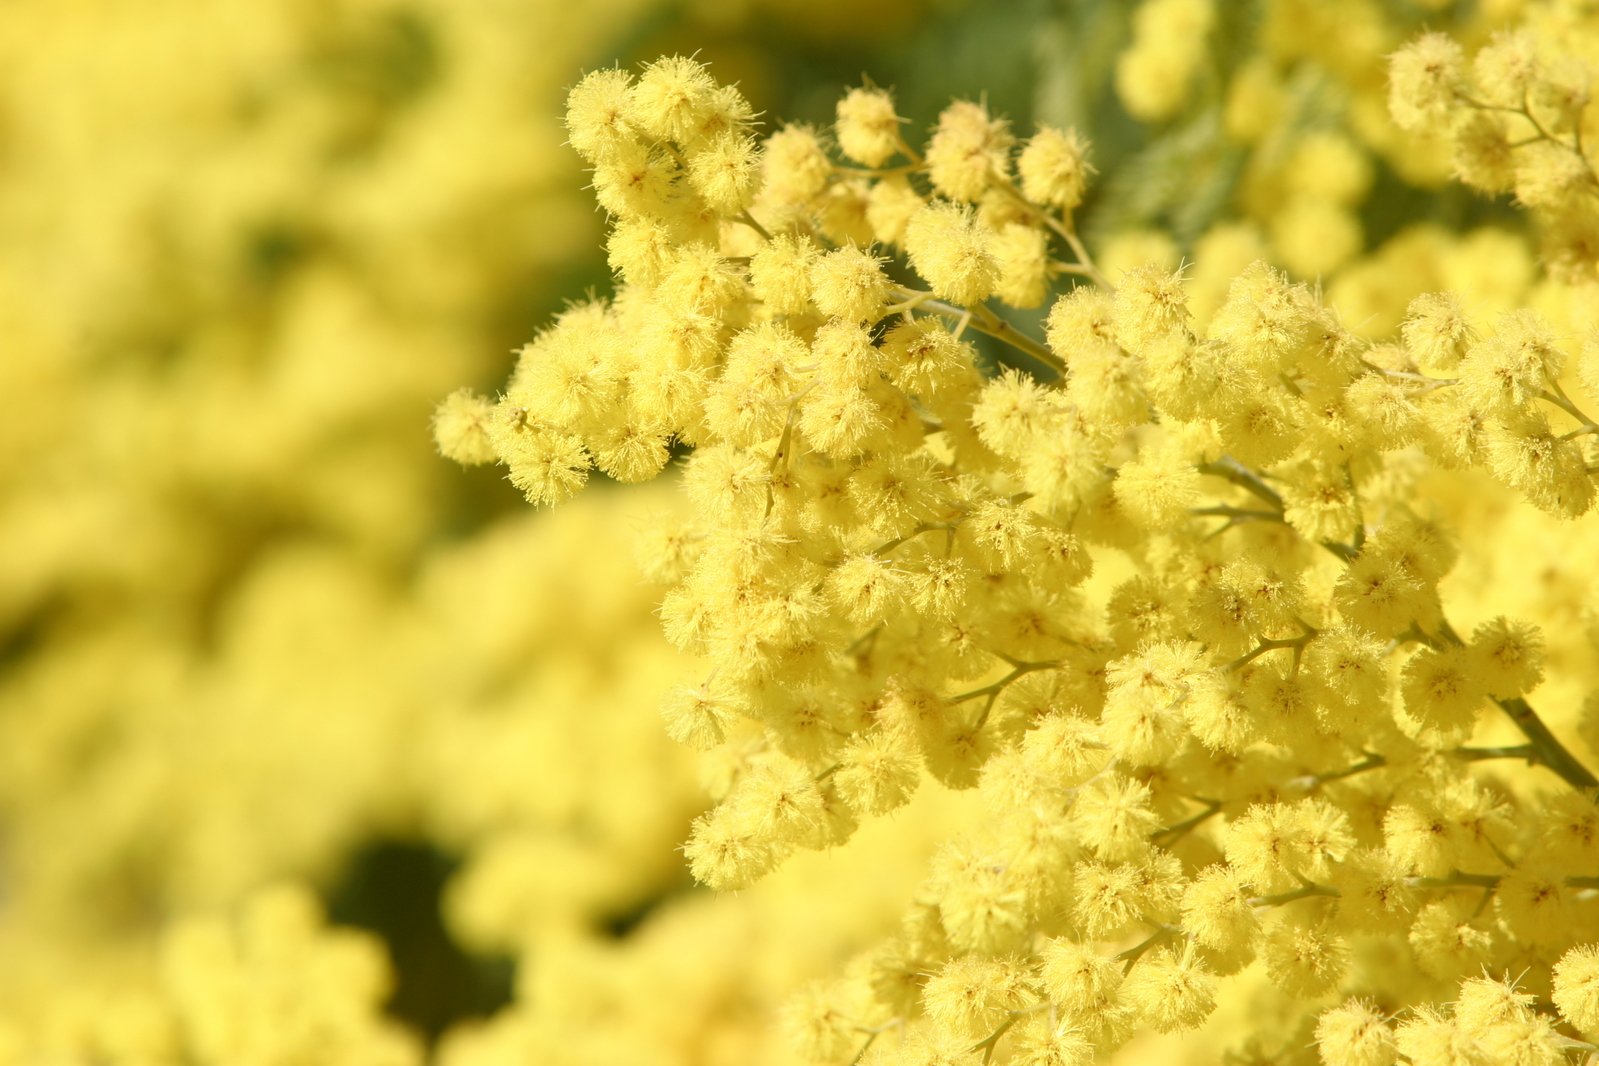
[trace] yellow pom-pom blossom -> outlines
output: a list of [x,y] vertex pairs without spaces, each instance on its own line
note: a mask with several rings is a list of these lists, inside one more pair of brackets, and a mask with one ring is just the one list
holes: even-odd
[[938,201],[920,208],[906,223],[904,246],[914,267],[927,281],[934,294],[960,304],[980,303],[992,293],[997,282],[998,267],[991,249],[993,234],[985,229],[970,210],[949,202]]
[[880,167],[898,152],[901,144],[899,128],[903,120],[897,116],[893,97],[884,90],[872,88],[857,88],[844,95],[838,102],[836,110],[836,128],[840,149],[845,156],[868,167]]
[[1390,69],[1390,107],[1396,122],[1405,130],[1418,130],[1442,121],[1459,105],[1458,96],[1464,72],[1465,62],[1462,47],[1444,33],[1429,33],[1418,38],[1394,54]]
[[1315,1033],[1318,1051],[1324,1066],[1392,1066],[1396,1057],[1393,1034],[1382,1015],[1368,1002],[1351,1000],[1342,1005],[1325,1011],[1318,1020]]
[[1552,997],[1562,1017],[1583,1033],[1592,1033],[1599,1029],[1599,947],[1590,944],[1572,948],[1563,955],[1554,967]]
[[1178,114],[1187,100],[1191,82],[1205,54],[1204,43],[1217,15],[1211,0],[1143,0],[1133,14],[1133,43],[1116,58],[1115,86],[1127,111],[1146,121],[1166,120]]
[[616,150],[628,140],[628,112],[634,77],[626,71],[611,69],[587,73],[568,93],[566,123],[571,147],[590,163],[595,163]]
[[1006,121],[991,117],[983,105],[967,101],[956,101],[940,114],[937,126],[927,146],[926,157],[928,175],[938,192],[956,201],[976,201],[997,182],[1006,182],[1011,168],[1011,149],[1015,141]]
[[853,321],[875,321],[881,318],[890,285],[875,258],[853,247],[846,247],[822,255],[811,268],[812,300],[817,310],[827,316]]
[[629,123],[647,136],[660,140],[686,141],[694,136],[713,106],[717,86],[702,63],[686,57],[675,56],[663,58],[648,65],[635,83],[629,87],[624,114]]
[[1017,167],[1023,194],[1033,202],[1058,208],[1070,212],[1082,202],[1088,181],[1094,171],[1087,161],[1087,146],[1074,129],[1065,131],[1045,126],[1028,140],[1017,158]]
[[495,415],[495,406],[491,401],[463,388],[452,394],[437,409],[434,420],[434,437],[440,452],[447,458],[465,465],[478,465],[494,461],[496,454],[489,426]]
[[1213,1011],[1216,978],[1204,968],[1190,947],[1179,953],[1161,947],[1138,962],[1124,982],[1123,993],[1132,1009],[1158,1033],[1195,1027]]

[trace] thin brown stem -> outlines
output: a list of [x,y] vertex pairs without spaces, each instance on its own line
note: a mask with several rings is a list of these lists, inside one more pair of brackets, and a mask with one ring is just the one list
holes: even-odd
[[736,220],[756,231],[764,240],[770,241],[772,239],[769,231],[755,219],[748,209],[744,209]]
[[1281,496],[1266,483],[1260,475],[1230,456],[1224,455],[1216,461],[1200,464],[1198,468],[1201,473],[1223,478],[1244,489],[1270,506],[1274,512],[1281,513],[1284,509],[1284,502]]
[[1276,511],[1264,510],[1253,510],[1222,505],[1191,509],[1190,513],[1199,516],[1210,516],[1227,517],[1236,522],[1255,520],[1262,520],[1279,522],[1283,521],[1282,514]]
[[1182,821],[1156,831],[1149,836],[1151,842],[1163,847],[1169,848],[1195,829],[1219,813],[1222,807],[1221,803],[1208,800],[1205,809]]
[[1261,655],[1274,650],[1292,649],[1297,657],[1304,647],[1316,634],[1316,630],[1308,629],[1300,637],[1283,639],[1258,638],[1256,646],[1244,655],[1228,663],[1223,669],[1229,671],[1239,669]]
[[1130,972],[1134,964],[1146,953],[1157,944],[1171,935],[1176,931],[1173,927],[1162,925],[1146,939],[1117,955],[1116,959],[1124,963],[1124,972]]
[[1521,745],[1493,747],[1462,747],[1452,750],[1451,755],[1469,762],[1499,759],[1524,759],[1531,765],[1538,763],[1537,750],[1531,743]]
[[1093,262],[1085,246],[1071,226],[1061,226],[1057,230],[1066,241],[1081,264],[1085,267],[1088,277],[1105,290],[1113,292],[1114,288]]
[[1457,871],[1445,877],[1411,877],[1406,879],[1406,883],[1412,887],[1423,888],[1456,888],[1460,887],[1494,889],[1500,884],[1500,875],[1465,873]]
[[1567,438],[1587,433],[1599,431],[1599,425],[1575,405],[1557,382],[1551,382],[1551,390],[1540,391],[1539,397],[1564,411],[1579,423],[1579,428],[1567,434]]
[[1044,662],[1019,662],[1008,675],[992,683],[956,696],[947,697],[947,702],[953,705],[963,703],[977,698],[996,696],[1017,679],[1029,673],[1040,670],[1054,668],[1060,665],[1058,661],[1046,661]]
[[1579,791],[1591,793],[1599,789],[1599,779],[1558,740],[1527,701],[1519,697],[1505,699],[1495,698],[1494,702],[1504,711],[1527,739],[1536,757],[1529,757],[1529,761],[1545,766]]
[[881,557],[889,554],[903,544],[926,533],[936,531],[946,531],[954,528],[953,523],[922,523],[905,535],[888,541],[872,550],[872,554]]
[[1341,780],[1388,765],[1387,759],[1379,753],[1368,753],[1364,759],[1340,770],[1315,775],[1313,787],[1318,787],[1329,782]]
[[1249,902],[1256,907],[1276,906],[1312,897],[1336,897],[1340,894],[1335,888],[1306,882],[1301,888],[1280,894],[1252,897]]
[[1074,228],[1058,219],[1050,212],[1026,199],[1009,179],[1001,175],[996,175],[996,186],[1028,213],[1029,217],[1043,224],[1066,243],[1081,268],[1081,273],[1100,287],[1110,291],[1115,289],[1099,270]]
[[878,168],[856,167],[836,164],[831,168],[835,174],[853,177],[883,178],[907,175],[919,169],[919,165],[915,163],[911,163],[893,167]]
[[1410,394],[1414,395],[1425,393],[1458,384],[1458,378],[1433,378],[1423,374],[1401,371],[1369,364],[1365,364],[1384,376],[1396,380],[1414,383],[1421,386]]
[[913,170],[921,167],[925,164],[922,156],[906,142],[902,136],[896,135],[896,144],[901,154],[910,161]]
[[933,298],[931,294],[914,290],[898,289],[894,295],[903,303],[894,305],[907,310],[922,309],[957,319],[975,331],[992,337],[1029,356],[1059,374],[1064,374],[1066,367],[1064,361],[1041,342],[1023,333],[985,305],[980,304],[970,308]]
[[1017,1022],[1022,1015],[1013,1013],[1002,1022],[996,1030],[983,1040],[973,1046],[971,1050],[974,1053],[981,1051],[983,1055],[982,1062],[986,1066],[991,1060],[998,1042]]

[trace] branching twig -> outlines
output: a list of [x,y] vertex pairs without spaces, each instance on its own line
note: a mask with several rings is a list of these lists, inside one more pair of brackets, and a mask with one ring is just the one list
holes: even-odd
[[980,304],[968,307],[933,298],[931,294],[922,291],[899,288],[894,290],[894,297],[901,302],[894,305],[896,309],[907,310],[922,309],[953,318],[970,328],[1000,341],[1040,362],[1058,374],[1064,374],[1066,367],[1064,361],[1039,341],[1021,332],[985,305]]

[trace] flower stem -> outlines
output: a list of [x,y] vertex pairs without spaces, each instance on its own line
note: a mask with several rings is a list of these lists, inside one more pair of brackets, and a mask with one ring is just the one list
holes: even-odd
[[[1512,721],[1528,741],[1528,761],[1545,766],[1579,791],[1592,793],[1599,789],[1599,779],[1570,752],[1555,736],[1531,705],[1522,697],[1499,698],[1494,696],[1494,701]],[[1439,626],[1441,643],[1464,647],[1465,642],[1447,622],[1443,621]]]
[[1284,502],[1281,496],[1266,483],[1260,475],[1230,456],[1224,455],[1215,462],[1199,464],[1200,473],[1224,478],[1254,495],[1269,505],[1274,512],[1280,514],[1284,509]]
[[1222,806],[1220,802],[1209,801],[1205,809],[1182,821],[1156,831],[1150,835],[1151,842],[1161,846],[1169,848],[1194,829],[1220,812]]
[[1333,888],[1308,882],[1298,889],[1278,894],[1251,898],[1250,903],[1255,906],[1275,906],[1313,897],[1336,897],[1340,894]]
[[903,302],[894,306],[926,310],[957,319],[973,330],[998,340],[1042,363],[1058,375],[1064,375],[1066,363],[1041,342],[1023,333],[984,304],[967,307],[932,298],[931,294],[902,288],[894,291],[895,298]]

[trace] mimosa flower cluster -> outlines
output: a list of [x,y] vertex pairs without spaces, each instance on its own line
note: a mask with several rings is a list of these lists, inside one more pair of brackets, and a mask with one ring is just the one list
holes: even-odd
[[[1444,517],[1473,485],[1490,485],[1557,521],[1587,521],[1599,468],[1599,340],[1585,279],[1565,270],[1544,306],[1487,310],[1448,290],[1415,294],[1393,336],[1372,340],[1347,325],[1316,289],[1261,259],[1243,267],[1209,307],[1195,307],[1184,273],[1154,262],[1112,272],[1094,260],[1075,223],[1096,171],[1087,137],[1067,128],[1016,129],[973,100],[950,104],[923,145],[909,144],[891,92],[867,85],[842,97],[832,131],[789,124],[757,139],[752,107],[694,60],[668,56],[642,69],[591,72],[569,94],[567,127],[610,222],[616,293],[573,306],[528,345],[500,397],[456,393],[434,421],[440,449],[465,463],[499,462],[533,503],[560,503],[598,470],[618,482],[651,479],[684,449],[680,482],[696,518],[647,530],[642,560],[669,589],[659,610],[666,636],[703,666],[662,703],[667,733],[705,752],[717,806],[697,822],[684,852],[695,877],[717,890],[752,886],[801,851],[829,848],[908,802],[926,774],[951,789],[975,789],[985,817],[940,850],[894,933],[792,1002],[785,1023],[804,1058],[835,1062],[1084,1064],[1143,1033],[1200,1027],[1230,988],[1263,971],[1283,1030],[1330,1064],[1553,1063],[1593,1051],[1599,1017],[1599,782],[1526,698],[1557,662],[1583,670],[1568,637],[1503,614],[1464,626],[1441,589],[1482,528],[1454,528]],[[1397,119],[1474,107],[1455,46],[1425,37],[1393,59]],[[1573,175],[1545,205],[1584,195],[1586,96],[1567,93],[1563,122],[1531,147]],[[1008,308],[1044,310],[1037,337]],[[1550,104],[1519,103],[1520,119],[1540,125]]]
[[1599,183],[1592,154],[1584,143],[1593,88],[1591,36],[1578,30],[1575,40],[1561,40],[1560,12],[1542,12],[1547,36],[1525,26],[1500,32],[1469,56],[1461,43],[1442,33],[1425,34],[1394,55],[1390,88],[1394,120],[1407,131],[1447,129],[1454,174],[1463,183],[1486,194],[1509,193],[1537,219],[1543,238],[1543,255],[1551,272],[1590,278],[1599,262]]

